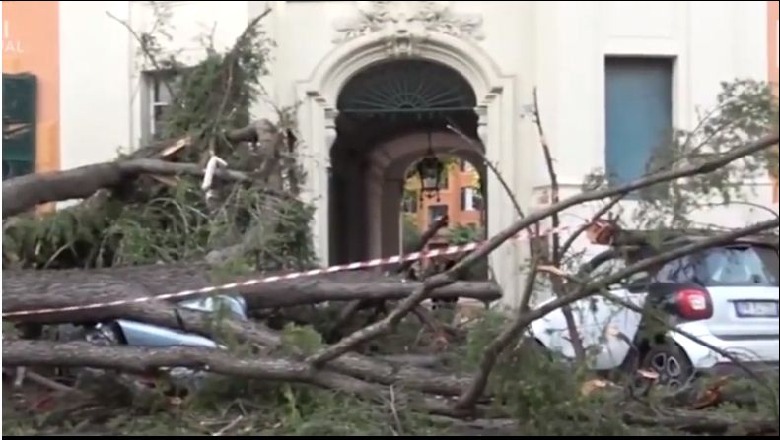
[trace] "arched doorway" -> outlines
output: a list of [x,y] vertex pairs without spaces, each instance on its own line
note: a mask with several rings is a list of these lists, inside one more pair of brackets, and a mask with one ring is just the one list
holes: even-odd
[[[375,64],[353,76],[343,87],[337,99],[336,138],[330,151],[329,202],[329,261],[339,264],[394,255],[400,252],[399,212],[406,171],[410,165],[431,152],[443,160],[445,155],[460,156],[474,164],[482,164],[483,147],[477,136],[476,96],[470,85],[460,73],[449,67],[432,61],[411,59],[390,61]],[[456,127],[464,136],[454,134],[447,127]]]
[[[370,32],[336,45],[320,60],[309,78],[296,83],[296,95],[299,100],[298,115],[303,143],[301,158],[306,175],[303,197],[317,207],[312,227],[317,253],[323,265],[336,265],[329,248],[331,240],[331,211],[335,209],[334,201],[330,200],[329,181],[334,174],[331,153],[339,131],[345,129],[337,109],[338,97],[351,80],[367,69],[386,62],[408,60],[428,60],[453,69],[464,77],[476,96],[476,132],[484,147],[487,160],[498,166],[505,182],[512,188],[522,205],[531,200],[532,190],[525,172],[535,172],[535,150],[521,149],[520,137],[527,135],[531,139],[534,135],[533,127],[520,128],[518,123],[519,105],[519,78],[502,74],[498,66],[483,48],[468,40],[442,32],[414,29],[402,29],[392,32]],[[521,267],[527,257],[523,247],[506,245],[490,254],[490,269],[504,292],[504,303],[512,307],[520,302],[523,282]],[[491,172],[486,179],[488,187],[493,188],[488,195],[487,235],[492,235],[509,226],[516,218],[511,199],[505,191],[496,190],[502,185]]]

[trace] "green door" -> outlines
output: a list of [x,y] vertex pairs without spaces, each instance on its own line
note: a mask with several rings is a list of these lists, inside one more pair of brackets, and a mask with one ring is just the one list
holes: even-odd
[[9,178],[35,172],[36,122],[36,96],[37,88],[35,75],[29,74],[3,74],[3,104],[2,115],[3,119],[2,176],[3,180]]

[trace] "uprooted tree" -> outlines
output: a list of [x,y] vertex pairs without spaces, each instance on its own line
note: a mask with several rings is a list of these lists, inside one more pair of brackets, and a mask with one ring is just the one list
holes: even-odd
[[[259,27],[263,15],[254,20],[225,54],[211,47],[206,58],[195,66],[184,66],[162,55],[160,38],[150,33],[136,33],[144,56],[158,69],[169,69],[178,79],[167,84],[174,98],[162,140],[111,161],[58,172],[17,177],[3,182],[3,319],[19,330],[3,341],[3,367],[90,367],[73,387],[36,375],[36,381],[67,395],[87,399],[106,396],[102,380],[126,390],[136,401],[150,391],[110,371],[170,379],[176,366],[250,380],[255,384],[283,383],[276,391],[256,388],[279,398],[286,423],[310,417],[314,399],[344,406],[340,393],[314,397],[309,386],[343,392],[363,403],[389,408],[378,415],[373,406],[356,406],[354,415],[332,408],[327,422],[297,428],[296,433],[354,433],[358,419],[375,421],[374,433],[421,431],[418,416],[426,413],[425,430],[439,425],[546,434],[582,433],[627,435],[639,426],[715,434],[731,432],[758,434],[777,431],[777,404],[768,416],[750,409],[737,417],[688,410],[701,396],[666,396],[662,402],[645,401],[618,385],[594,396],[581,390],[581,376],[571,372],[584,362],[585,347],[579,347],[576,364],[548,363],[520,341],[531,322],[579,300],[604,293],[606,287],[648,267],[746,235],[778,229],[777,217],[741,228],[714,232],[705,240],[640,260],[622,270],[584,279],[573,276],[574,240],[631,194],[639,194],[644,228],[679,227],[703,203],[734,203],[736,182],[778,162],[771,149],[778,143],[776,105],[763,85],[745,80],[726,86],[717,107],[693,133],[676,133],[643,178],[620,187],[606,185],[607,178],[591,179],[581,194],[561,199],[538,111],[533,112],[548,166],[553,196],[549,206],[525,213],[515,200],[518,220],[460,259],[453,268],[418,281],[404,280],[404,263],[387,275],[353,271],[264,283],[241,282],[317,267],[309,227],[314,209],[299,198],[306,177],[297,162],[300,152],[293,108],[278,110],[278,121],[250,121],[246,104],[261,98],[259,79],[265,72],[269,46]],[[565,238],[553,233],[548,247],[531,246],[523,306],[509,318],[490,313],[469,330],[443,322],[421,303],[428,298],[471,297],[490,304],[501,296],[494,282],[459,282],[460,275],[515,235],[550,219],[555,226],[562,211],[586,203],[605,203],[584,226]],[[87,324],[126,319],[206,336],[223,344],[221,348],[108,346],[50,340],[45,329],[56,324]],[[235,281],[239,283],[222,293],[243,294],[253,319],[245,320],[185,308],[159,295]],[[402,331],[408,314],[420,322],[436,352],[431,356],[411,356],[389,342]],[[32,212],[38,205],[79,198],[82,203],[44,215]],[[556,299],[532,308],[531,298],[550,284]],[[438,222],[419,237],[421,246],[445,224]],[[249,416],[240,414],[219,432],[228,432]],[[570,317],[570,338],[577,342],[577,331]],[[548,426],[556,417],[572,427]],[[112,394],[109,406],[126,401]],[[205,392],[199,385],[189,398]],[[334,416],[345,426],[332,427]],[[242,381],[244,391],[256,389]],[[455,421],[478,416],[478,421]]]

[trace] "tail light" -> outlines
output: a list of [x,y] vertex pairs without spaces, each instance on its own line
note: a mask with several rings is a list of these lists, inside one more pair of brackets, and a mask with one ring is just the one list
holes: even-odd
[[687,288],[679,290],[675,294],[675,298],[676,314],[680,317],[686,320],[705,320],[713,317],[713,308],[711,296],[707,290]]

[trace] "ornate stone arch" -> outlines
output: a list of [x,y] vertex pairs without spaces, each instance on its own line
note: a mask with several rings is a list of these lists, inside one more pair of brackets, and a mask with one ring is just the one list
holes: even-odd
[[[473,88],[477,102],[475,110],[479,118],[477,132],[489,161],[506,165],[503,178],[512,184],[519,179],[515,171],[519,156],[515,142],[517,131],[515,78],[503,75],[494,60],[477,44],[463,37],[417,27],[405,28],[394,27],[360,35],[336,46],[319,62],[309,79],[296,84],[296,93],[301,103],[299,120],[304,142],[303,164],[308,176],[306,196],[317,206],[313,228],[316,248],[322,262],[327,264],[328,248],[328,181],[330,149],[336,137],[336,105],[340,91],[353,76],[365,69],[378,63],[405,58],[423,59],[439,63],[458,71]],[[496,279],[505,286],[506,294],[514,297],[519,289],[516,267],[520,264],[518,255],[511,250],[508,255],[497,256],[495,267]],[[488,206],[497,210],[488,215],[488,233],[494,233],[510,224],[514,220],[513,212],[498,208],[512,203],[502,191],[489,191]],[[494,176],[488,176],[488,186],[499,187]]]
[[337,46],[320,61],[310,79],[301,85],[305,94],[317,96],[325,108],[335,108],[335,104],[342,87],[357,73],[373,65],[391,59],[414,58],[438,62],[459,72],[473,88],[479,104],[485,105],[493,95],[502,92],[506,85],[506,77],[502,76],[494,61],[480,47],[468,40],[438,32],[427,32],[423,35],[403,32],[391,34],[378,32],[359,37]]

